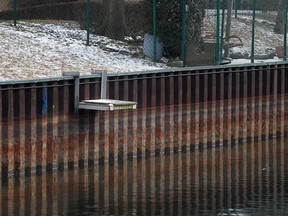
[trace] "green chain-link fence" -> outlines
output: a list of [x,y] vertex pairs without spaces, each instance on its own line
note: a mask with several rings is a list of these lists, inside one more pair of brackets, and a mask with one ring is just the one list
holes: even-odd
[[[81,34],[80,38],[85,45],[100,44],[98,36],[107,38],[127,44],[128,49],[132,46],[134,51],[129,53],[135,58],[147,58],[152,61],[159,62],[178,67],[185,66],[212,65],[231,63],[250,63],[262,61],[277,61],[286,60],[287,7],[288,0],[205,0],[117,0],[86,0],[81,1],[59,0],[50,0],[42,1],[36,0],[8,1],[2,0],[0,6],[0,21],[10,23],[16,26],[23,21],[33,24],[65,22],[65,27],[62,31],[69,33],[69,29],[76,25],[87,32]],[[114,47],[104,46],[108,51]]]

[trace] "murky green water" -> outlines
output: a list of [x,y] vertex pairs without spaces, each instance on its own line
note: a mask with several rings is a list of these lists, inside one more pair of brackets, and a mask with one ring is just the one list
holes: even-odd
[[22,177],[18,179],[10,179],[6,182],[2,182],[0,199],[1,209],[1,215],[262,215],[288,215],[288,140],[268,141],[202,150],[168,156],[164,156],[138,161],[131,161],[113,165],[98,166],[88,169],[75,170],[30,177]]

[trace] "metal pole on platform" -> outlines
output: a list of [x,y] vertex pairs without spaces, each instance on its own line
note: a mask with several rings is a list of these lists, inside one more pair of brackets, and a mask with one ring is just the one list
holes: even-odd
[[17,0],[12,1],[14,2],[13,5],[13,14],[14,26],[16,26],[17,22],[16,24],[17,20]]
[[90,16],[90,0],[87,0],[86,16],[86,26],[87,36],[86,45],[89,45],[90,41],[90,19],[91,21]]
[[182,0],[182,56],[183,66],[187,65],[186,64],[186,0]]
[[156,54],[157,50],[156,48],[157,44],[156,29],[156,5],[157,1],[156,3],[157,0],[153,0],[153,61],[156,62]]
[[284,28],[284,33],[283,37],[284,37],[283,54],[283,61],[286,61],[287,59],[287,19],[288,15],[287,17],[288,9],[288,0],[286,0],[285,3],[285,13]]
[[256,0],[253,0],[253,14],[252,29],[252,38],[251,53],[251,63],[254,63],[255,47],[255,26],[256,10]]

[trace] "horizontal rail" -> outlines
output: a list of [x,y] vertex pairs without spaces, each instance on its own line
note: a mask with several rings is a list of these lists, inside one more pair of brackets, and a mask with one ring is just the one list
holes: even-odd
[[[280,65],[283,70],[288,68],[288,62],[275,62],[271,63],[267,63],[263,63],[236,65],[231,65],[199,67],[189,67],[173,69],[167,69],[146,71],[134,72],[128,72],[108,73],[107,77],[111,77],[115,78],[118,77],[118,79],[122,79],[121,77],[133,76],[135,80],[135,76],[140,76],[136,79],[149,79],[154,78],[150,76],[155,76],[158,78],[174,76],[194,76],[224,73],[239,73],[247,71],[247,70],[251,71],[260,71],[264,69],[261,67],[267,67],[271,66],[275,67]],[[74,80],[74,76],[64,76],[62,77],[46,78],[27,80],[18,80],[4,81],[0,81],[0,86],[7,85],[14,85],[33,84],[46,83],[58,81],[65,81]],[[88,79],[101,78],[101,74],[92,74],[90,75],[84,75],[79,78],[81,79]],[[164,76],[158,76],[158,74],[168,74],[167,76],[163,75]],[[240,68],[242,69],[234,70],[236,68]],[[89,83],[95,83],[93,82],[89,81]],[[204,72],[198,72],[202,70]],[[179,74],[176,73],[183,73]]]

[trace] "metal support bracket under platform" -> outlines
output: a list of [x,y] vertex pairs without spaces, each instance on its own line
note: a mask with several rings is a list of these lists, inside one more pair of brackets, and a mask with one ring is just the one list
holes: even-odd
[[107,72],[102,70],[101,75],[101,98],[99,99],[90,99],[79,102],[80,82],[79,73],[66,73],[63,75],[68,76],[73,76],[75,81],[75,85],[74,104],[76,113],[78,109],[94,110],[103,111],[125,110],[130,109],[136,109],[137,105],[137,102],[120,100],[107,99]]

